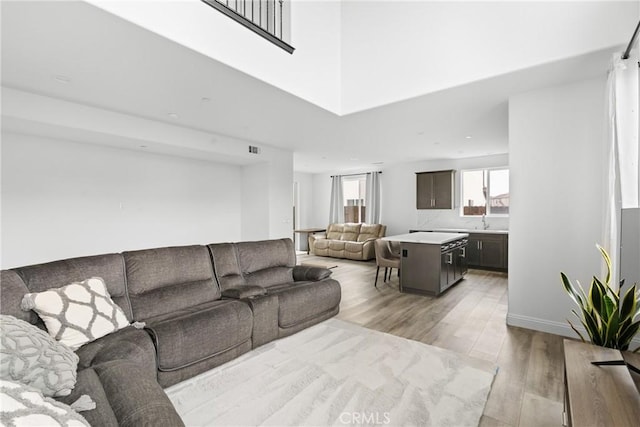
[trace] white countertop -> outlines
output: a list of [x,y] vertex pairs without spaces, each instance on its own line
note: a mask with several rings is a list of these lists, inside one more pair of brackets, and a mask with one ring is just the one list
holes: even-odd
[[448,232],[453,233],[468,233],[489,234],[508,234],[509,232],[508,230],[492,229],[468,229],[446,228],[436,228],[431,232],[446,233]]
[[465,233],[422,232],[411,233],[384,237],[383,240],[404,242],[411,243],[417,243],[441,245],[447,243],[464,238],[469,236]]

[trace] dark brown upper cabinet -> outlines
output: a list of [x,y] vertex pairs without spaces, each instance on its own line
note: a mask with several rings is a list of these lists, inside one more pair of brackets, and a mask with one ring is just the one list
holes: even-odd
[[417,209],[454,209],[455,200],[454,195],[455,170],[444,170],[446,171],[422,172],[416,173],[417,181],[417,196],[416,194]]

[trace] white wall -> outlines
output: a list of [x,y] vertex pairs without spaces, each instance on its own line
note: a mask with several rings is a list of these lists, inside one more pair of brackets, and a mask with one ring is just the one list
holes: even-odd
[[259,164],[244,166],[242,184],[243,189],[242,202],[242,240],[257,240],[293,237],[293,190],[293,157],[292,152],[269,147],[262,149],[262,154],[267,160]]
[[236,241],[241,239],[241,168],[236,166],[66,141],[8,133],[2,133],[2,238],[1,267],[6,268],[78,256],[171,245],[200,244],[223,241]]
[[[381,185],[381,222],[387,226],[387,235],[407,233],[409,229],[424,228],[482,228],[481,217],[462,217],[459,212],[460,182],[460,171],[466,169],[507,166],[509,161],[507,155],[495,155],[485,157],[412,162],[399,164],[382,168]],[[456,210],[417,210],[416,205],[416,172],[444,170],[453,169],[457,171],[455,175],[455,190]],[[328,174],[315,174],[314,179],[314,204],[315,220],[324,225],[328,221],[331,186],[331,181]],[[509,219],[502,217],[487,217],[486,221],[491,229],[509,229]]]
[[508,324],[574,337],[566,322],[574,305],[561,287],[560,271],[588,286],[592,275],[600,273],[602,265],[600,256],[595,246],[602,237],[602,222],[606,160],[604,138],[605,77],[542,90],[511,97],[509,104],[509,130],[511,205],[509,258],[509,291]]
[[318,224],[314,223],[314,214],[313,205],[314,201],[313,186],[313,174],[300,172],[294,172],[294,182],[296,182],[298,186],[298,200],[296,224],[296,228],[307,228],[321,226]]
[[242,169],[242,208],[241,212],[242,220],[242,229],[241,240],[248,241],[267,239],[269,234],[269,225],[270,221],[269,212],[269,195],[268,182],[269,166],[267,162],[258,164],[244,166]]
[[637,1],[591,1],[545,2],[532,1],[502,2],[473,1],[469,2],[415,1],[342,1],[342,113],[346,114],[491,77],[626,43],[636,25],[640,9]]
[[314,226],[325,227],[329,224],[330,210],[331,184],[330,174],[313,174],[313,218]]
[[269,232],[267,238],[271,239],[282,238],[293,238],[293,153],[290,151],[270,148],[262,150],[272,152],[269,164],[268,187],[268,191],[269,197],[268,202],[270,223],[268,228]]
[[297,49],[292,55],[277,47],[211,7],[198,0],[160,1],[155,0],[121,1],[90,0],[89,2],[107,11],[183,45],[331,111],[338,112],[340,107],[340,24],[341,2],[333,0],[291,1],[291,44]]

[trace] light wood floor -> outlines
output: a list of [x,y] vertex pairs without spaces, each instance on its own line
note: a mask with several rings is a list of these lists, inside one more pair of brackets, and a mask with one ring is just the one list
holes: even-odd
[[563,363],[562,337],[506,325],[507,301],[507,277],[506,273],[470,270],[465,279],[437,298],[398,293],[398,276],[394,273],[389,283],[383,283],[382,268],[376,289],[374,283],[376,267],[374,261],[366,262],[332,259],[299,253],[298,262],[329,262],[337,265],[332,276],[342,284],[342,301],[338,318],[373,329],[495,362],[499,367],[481,422],[481,427],[498,426],[558,426],[562,425]]

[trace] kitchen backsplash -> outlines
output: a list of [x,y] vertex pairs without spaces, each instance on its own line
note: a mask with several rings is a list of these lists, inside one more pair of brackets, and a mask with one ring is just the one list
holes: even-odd
[[[416,229],[452,228],[473,229],[483,229],[482,217],[466,217],[460,216],[458,208],[453,210],[418,210],[416,220]],[[509,226],[509,217],[496,217],[486,216],[485,221],[489,230],[508,230]]]

